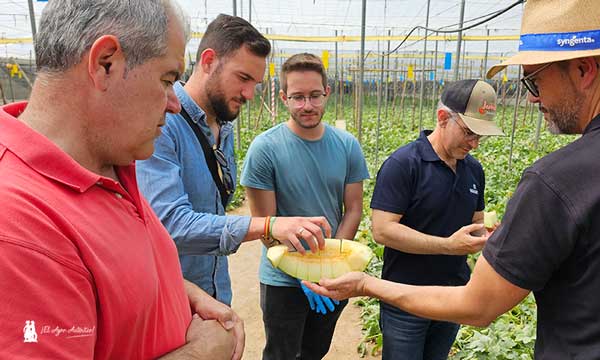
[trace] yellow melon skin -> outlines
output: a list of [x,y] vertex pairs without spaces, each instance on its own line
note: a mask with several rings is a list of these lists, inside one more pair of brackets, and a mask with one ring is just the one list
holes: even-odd
[[366,245],[356,242],[348,240],[342,241],[342,248],[340,253],[340,239],[325,239],[325,248],[315,253],[308,250],[304,256],[298,252],[289,252],[287,246],[283,245],[274,246],[267,250],[267,257],[273,266],[281,270],[291,276],[296,278],[313,282],[317,282],[322,278],[335,278],[352,271],[364,271],[374,255],[371,249]]

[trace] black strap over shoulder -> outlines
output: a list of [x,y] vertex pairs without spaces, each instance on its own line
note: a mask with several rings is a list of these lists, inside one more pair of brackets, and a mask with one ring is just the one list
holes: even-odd
[[182,105],[180,113],[187,122],[193,131],[196,136],[202,147],[207,165],[211,173],[213,180],[216,185],[221,196],[221,202],[224,208],[226,207],[228,196],[228,194],[223,183],[223,182],[218,173],[217,162],[216,158],[209,144],[208,140],[201,131],[201,130],[198,124],[194,123],[190,116],[187,112]]

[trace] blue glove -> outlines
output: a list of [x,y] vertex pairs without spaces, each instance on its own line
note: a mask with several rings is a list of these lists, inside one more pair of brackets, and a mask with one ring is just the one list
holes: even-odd
[[299,280],[302,289],[309,302],[310,308],[318,313],[322,313],[324,316],[327,312],[327,308],[330,312],[334,312],[335,305],[339,305],[339,301],[335,300],[329,298],[315,293],[308,288]]

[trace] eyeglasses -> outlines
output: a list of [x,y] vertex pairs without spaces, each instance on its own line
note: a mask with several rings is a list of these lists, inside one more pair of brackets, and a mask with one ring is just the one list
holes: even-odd
[[319,93],[317,94],[312,94],[308,96],[300,95],[298,94],[287,97],[289,103],[292,107],[297,108],[301,108],[305,106],[307,99],[312,106],[318,107],[323,105],[325,101],[326,93]]
[[474,141],[483,142],[486,138],[485,136],[479,135],[474,133],[469,129],[465,126],[461,125],[456,118],[456,116],[452,116],[452,118],[462,131],[464,135],[465,139],[469,142]]
[[544,65],[532,73],[525,76],[520,80],[522,83],[527,89],[534,97],[539,97],[539,90],[535,82],[534,76],[538,74],[551,65],[555,63],[551,62]]
[[217,163],[219,167],[219,174],[228,195],[234,192],[235,188],[225,155],[216,145],[213,145],[213,150]]

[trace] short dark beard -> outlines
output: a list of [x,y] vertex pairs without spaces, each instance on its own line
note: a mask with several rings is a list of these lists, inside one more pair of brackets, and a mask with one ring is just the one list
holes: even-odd
[[[238,117],[240,111],[233,112],[228,108],[227,101],[221,86],[221,78],[222,64],[220,64],[208,80],[206,88],[207,97],[211,107],[217,119],[217,122],[221,125],[234,120]],[[241,97],[235,100],[241,101],[243,105],[247,100]]]
[[582,100],[576,97],[575,100],[565,103],[563,102],[559,108],[555,109],[547,109],[549,116],[549,129],[552,134],[575,134],[579,133],[578,127],[579,119],[578,111],[581,105]]
[[552,108],[546,108],[542,102],[539,107],[545,109],[548,113],[548,130],[554,134],[575,134],[579,133],[579,111],[583,104],[584,95],[575,88],[575,85],[569,77],[569,65],[567,61],[562,61],[558,63],[562,80],[566,86],[568,84],[569,89],[566,89],[565,94],[569,94],[573,97],[565,96],[561,102]]
[[554,134],[576,134],[580,132],[578,128],[579,122],[579,109],[581,109],[583,103],[584,95],[576,90],[574,85],[571,83],[571,88],[565,93],[571,94],[572,98],[566,97],[562,98],[565,99],[552,109],[543,106],[543,102],[540,106],[544,108],[548,113],[549,131]]

